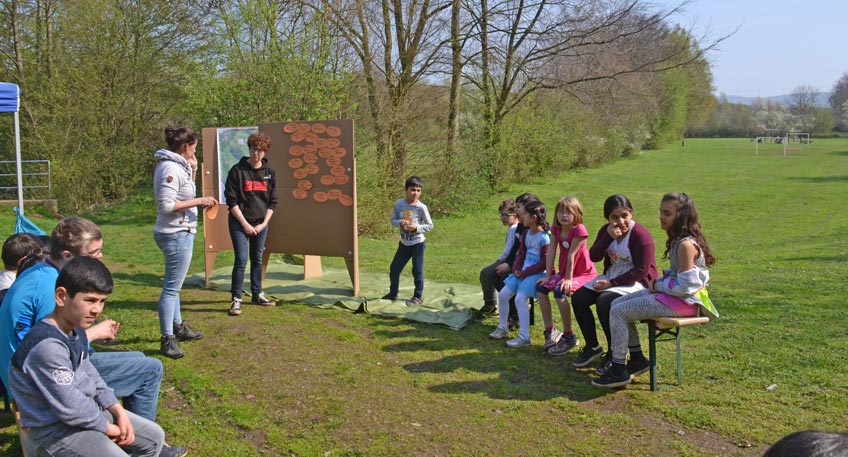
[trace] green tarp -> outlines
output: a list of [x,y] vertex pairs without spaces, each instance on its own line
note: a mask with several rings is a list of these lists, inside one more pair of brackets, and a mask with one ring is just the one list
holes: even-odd
[[[482,294],[479,285],[440,283],[426,280],[423,304],[419,306],[406,306],[404,300],[392,301],[380,299],[388,290],[388,273],[380,274],[360,272],[360,293],[355,298],[348,270],[323,268],[323,276],[304,280],[302,266],[284,262],[273,258],[268,265],[263,289],[268,296],[281,302],[297,302],[323,308],[335,307],[353,311],[401,318],[431,324],[441,325],[456,330],[463,328],[471,319],[473,310],[482,306]],[[228,291],[230,287],[231,266],[214,270],[210,278],[210,287],[217,290]],[[412,297],[412,278],[407,274],[401,281],[399,297]],[[205,287],[205,279],[203,273],[188,277],[185,283]],[[244,286],[249,287],[248,275]]]

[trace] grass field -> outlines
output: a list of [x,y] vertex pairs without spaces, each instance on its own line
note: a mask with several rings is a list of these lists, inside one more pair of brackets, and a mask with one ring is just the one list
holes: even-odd
[[[531,190],[552,206],[561,195],[575,195],[582,201],[592,239],[602,223],[602,201],[614,192],[628,195],[636,209],[635,219],[652,231],[661,257],[665,239],[658,222],[659,200],[666,191],[686,191],[694,200],[718,261],[712,270],[711,295],[723,317],[711,324],[684,329],[684,386],[650,392],[647,373],[622,391],[610,391],[591,387],[592,370],[571,367],[572,354],[554,359],[541,351],[541,327],[532,328],[534,347],[514,350],[486,338],[495,321],[473,324],[458,332],[428,325],[287,303],[272,309],[249,307],[239,319],[227,316],[228,294],[198,289],[184,290],[184,318],[208,335],[201,341],[183,344],[188,356],[178,361],[166,360],[159,419],[172,443],[189,446],[192,456],[551,455],[761,455],[770,444],[790,432],[803,429],[848,430],[848,321],[843,300],[848,269],[848,217],[842,209],[848,199],[848,140],[818,140],[806,147],[791,147],[784,158],[782,146],[760,145],[758,157],[748,140],[692,140],[594,169],[565,171],[560,177],[513,188],[510,197]],[[123,323],[118,348],[158,353],[156,305],[162,273],[162,258],[152,239],[153,200],[142,199],[89,216],[104,228],[106,261],[118,282],[105,314]],[[476,283],[479,270],[501,250],[503,233],[496,210],[503,195],[495,195],[485,206],[462,217],[437,218],[428,239],[426,279],[432,281]],[[360,267],[366,271],[387,271],[396,240],[360,239]],[[9,413],[0,413],[0,454],[20,456],[15,426]],[[660,380],[669,383],[674,377],[673,344],[659,345]],[[10,235],[14,219],[4,212],[0,218],[1,236]],[[204,268],[199,236],[192,272]],[[48,231],[56,221],[34,214],[32,220]],[[227,265],[233,257],[221,254],[217,266]],[[325,265],[342,267],[340,259],[325,259]]]

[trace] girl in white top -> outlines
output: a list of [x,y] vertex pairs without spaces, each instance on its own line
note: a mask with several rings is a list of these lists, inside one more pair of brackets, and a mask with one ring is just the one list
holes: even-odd
[[[664,256],[670,260],[670,268],[663,271],[662,277],[651,281],[647,289],[621,297],[613,301],[610,313],[611,343],[611,364],[600,377],[591,382],[596,386],[610,388],[620,387],[631,382],[631,377],[649,370],[650,362],[642,353],[639,341],[639,335],[635,325],[637,321],[658,317],[697,316],[699,306],[704,304],[698,293],[706,286],[709,279],[708,267],[714,263],[715,259],[700,226],[698,215],[693,202],[685,193],[669,193],[664,196],[660,208],[660,225],[668,234]],[[625,363],[629,351],[631,359]]]

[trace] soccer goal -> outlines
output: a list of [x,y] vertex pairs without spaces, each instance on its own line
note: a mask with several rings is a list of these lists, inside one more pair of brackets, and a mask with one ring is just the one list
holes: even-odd
[[783,144],[783,156],[786,157],[787,149],[787,145],[789,141],[789,135],[786,136],[775,137],[773,136],[761,136],[755,137],[751,140],[755,143],[755,156],[758,156],[758,151],[760,143],[770,142],[776,144]]
[[789,131],[786,136],[787,140],[793,142],[797,142],[800,144],[810,145],[810,134],[805,132]]

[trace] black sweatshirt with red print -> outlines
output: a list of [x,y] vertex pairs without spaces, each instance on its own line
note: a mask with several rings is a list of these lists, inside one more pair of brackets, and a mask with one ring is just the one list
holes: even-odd
[[243,157],[238,163],[231,168],[226,178],[224,196],[229,209],[238,205],[245,219],[250,223],[260,223],[264,218],[267,209],[275,210],[277,203],[276,177],[274,169],[269,166],[267,159],[263,159],[260,168],[254,168],[249,162],[247,157]]

